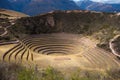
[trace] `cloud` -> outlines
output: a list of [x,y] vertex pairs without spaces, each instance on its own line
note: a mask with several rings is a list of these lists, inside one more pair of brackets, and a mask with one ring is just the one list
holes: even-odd
[[[92,1],[105,3],[120,3],[120,0],[90,0]],[[83,0],[72,0],[75,1],[85,1]]]
[[106,3],[120,3],[120,0],[91,0],[93,1]]

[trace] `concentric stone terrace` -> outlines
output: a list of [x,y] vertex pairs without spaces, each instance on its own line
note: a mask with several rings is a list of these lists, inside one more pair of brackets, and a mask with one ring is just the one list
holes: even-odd
[[22,42],[26,47],[32,51],[40,54],[49,55],[54,55],[52,54],[57,55],[66,55],[79,53],[81,51],[77,48],[79,48],[79,46],[75,46],[79,43],[75,41],[77,40],[69,39],[71,37],[63,37],[59,35],[36,35],[38,36],[34,36],[28,37],[23,39]]
[[24,61],[28,63],[28,61],[33,62],[41,67],[46,67],[48,66],[64,68],[75,67],[79,67],[85,69],[94,69],[98,70],[103,69],[115,69],[120,68],[120,61],[111,53],[97,47],[96,45],[96,41],[94,40],[92,40],[87,37],[85,37],[81,35],[65,34],[60,33],[58,34],[46,34],[34,35],[26,37],[18,41],[21,41],[13,47],[3,53],[3,57],[2,57],[4,61]]
[[6,60],[7,57],[7,60],[11,61],[11,59],[19,60],[20,58],[22,61],[23,57],[25,57],[27,61],[29,59],[33,60],[33,53],[37,53],[45,55],[64,55],[75,54],[80,52],[79,46],[77,46],[78,44],[78,42],[76,42],[75,38],[72,39],[73,36],[68,36],[70,35],[65,36],[63,33],[64,37],[58,34],[43,34],[39,35],[35,35],[27,37],[24,38],[20,40],[19,44],[18,44],[6,52],[5,52],[3,56],[3,60]]

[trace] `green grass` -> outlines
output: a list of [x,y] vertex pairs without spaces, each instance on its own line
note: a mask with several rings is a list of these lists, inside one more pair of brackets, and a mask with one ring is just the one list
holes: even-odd
[[37,77],[32,69],[24,69],[18,72],[18,80],[38,80]]
[[41,79],[39,80],[64,80],[64,78],[62,74],[54,69],[55,68],[49,67],[42,73]]

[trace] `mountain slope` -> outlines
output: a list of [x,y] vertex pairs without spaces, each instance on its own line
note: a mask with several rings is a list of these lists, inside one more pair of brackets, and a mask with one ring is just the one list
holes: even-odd
[[14,8],[13,7],[14,10],[22,12],[22,11],[24,7],[24,6],[28,5],[31,0],[9,0],[9,1],[12,5]]
[[10,2],[6,0],[0,0],[0,8],[11,9],[13,9]]
[[37,14],[44,13],[55,10],[70,10],[79,9],[79,8],[73,1],[67,0],[32,0],[29,4],[24,7],[23,12],[27,14],[33,15]]
[[96,2],[90,1],[92,0],[87,0],[79,1],[75,3],[74,1],[70,0],[8,0],[10,1],[5,0],[1,0],[0,3],[0,8],[4,8],[13,10],[25,13],[29,15],[33,15],[31,16],[43,13],[45,13],[55,10],[81,10],[79,9],[86,10],[98,11],[107,12],[120,12],[120,6],[119,2],[118,4],[111,4]]
[[31,15],[36,15],[41,13],[45,13],[55,10],[68,10],[81,9],[75,4],[76,3],[70,0],[14,0],[16,1],[12,0],[8,0],[13,4],[14,8],[14,10],[15,10]]
[[77,4],[79,7],[85,10],[92,10],[97,11],[110,12],[120,12],[120,4],[119,3],[117,4],[109,4],[105,3],[95,2],[88,0],[84,0],[86,1],[78,1]]

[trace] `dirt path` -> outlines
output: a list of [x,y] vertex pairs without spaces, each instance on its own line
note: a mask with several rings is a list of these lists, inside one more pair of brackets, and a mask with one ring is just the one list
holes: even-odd
[[8,35],[8,30],[7,29],[16,23],[13,22],[16,20],[12,20],[10,21],[11,25],[9,26],[5,26],[7,27],[0,26],[0,28],[3,28],[4,30],[5,31],[1,34],[0,35],[2,37],[6,35],[7,33]]
[[8,32],[6,28],[4,28],[4,31],[0,36],[3,36],[7,34]]
[[120,54],[119,49],[119,45],[118,47],[119,43],[119,41],[118,43],[120,35],[115,36],[112,40],[110,40],[109,44],[110,50],[111,48],[112,53],[120,58],[119,52]]

